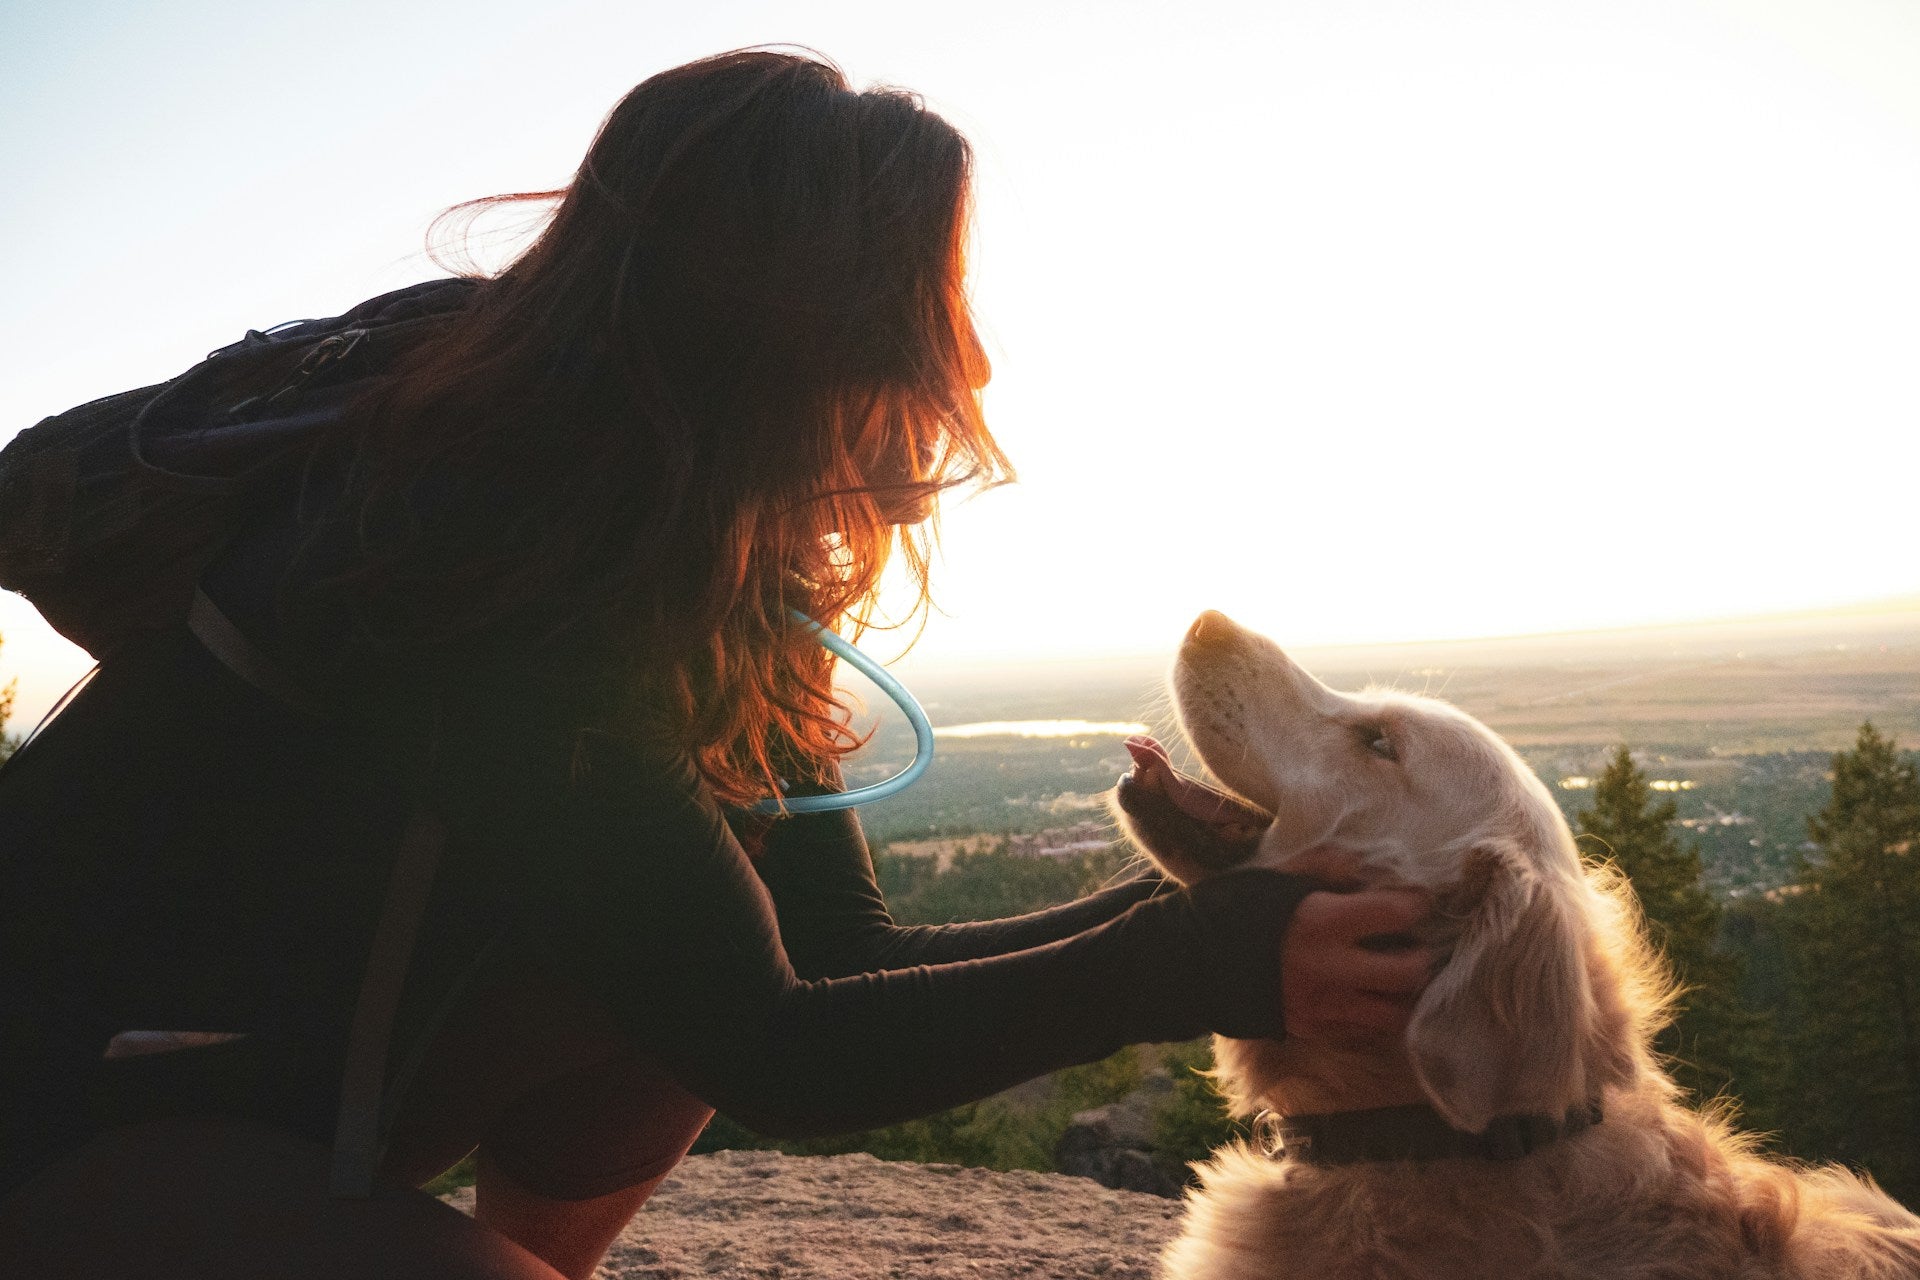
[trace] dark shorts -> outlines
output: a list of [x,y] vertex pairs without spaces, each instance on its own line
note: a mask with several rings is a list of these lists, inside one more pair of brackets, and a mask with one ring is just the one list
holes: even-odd
[[[501,947],[482,963],[432,1038],[404,1090],[381,1170],[384,1178],[419,1187],[475,1151],[525,1191],[557,1200],[590,1200],[660,1179],[685,1155],[714,1112],[680,1085],[660,1064],[622,1035],[600,1008],[525,949]],[[281,1079],[246,1037],[215,1045],[180,1048],[98,1063],[91,1105],[76,1107],[66,1123],[44,1125],[45,1138],[0,1160],[0,1200],[60,1157],[115,1128],[195,1115],[228,1116],[275,1125],[309,1140],[330,1144],[332,1113],[259,1086]]]
[[417,1185],[475,1148],[527,1191],[564,1201],[594,1198],[658,1179],[683,1158],[714,1112],[680,1085],[659,1063],[623,1036],[597,1004],[524,949],[504,948],[485,964],[432,1041],[422,1066],[408,1087],[389,1143],[386,1170]]

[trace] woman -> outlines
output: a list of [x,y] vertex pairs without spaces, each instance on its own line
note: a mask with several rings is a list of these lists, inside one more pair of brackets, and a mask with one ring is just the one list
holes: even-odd
[[[988,371],[963,296],[970,157],[963,138],[908,94],[850,90],[835,68],[809,57],[748,50],[652,77],[616,106],[567,190],[556,211],[540,240],[499,276],[431,290],[445,321],[406,354],[202,580],[219,608],[331,711],[308,717],[239,680],[182,628],[115,654],[74,704],[0,778],[8,1042],[0,1262],[25,1274],[585,1276],[717,1108],[772,1136],[850,1131],[929,1113],[1132,1043],[1230,1035],[1392,1034],[1425,975],[1426,954],[1377,955],[1358,940],[1410,926],[1424,904],[1388,893],[1324,893],[1300,878],[1243,870],[1184,891],[1150,876],[1020,919],[920,929],[891,924],[852,816],[746,817],[762,797],[837,786],[837,761],[853,745],[832,693],[830,661],[788,610],[857,631],[896,541],[925,597],[925,524],[944,489],[1009,476],[978,405]],[[400,832],[417,804],[445,824],[445,851],[407,971],[387,1086],[381,1180],[370,1200],[327,1195],[327,1152],[356,1001]],[[477,1222],[412,1189],[478,1147]]]

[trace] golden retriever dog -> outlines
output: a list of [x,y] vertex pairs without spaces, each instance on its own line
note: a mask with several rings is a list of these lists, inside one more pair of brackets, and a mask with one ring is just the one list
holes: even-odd
[[1416,885],[1434,895],[1433,940],[1447,958],[1416,1004],[1403,1042],[1364,1048],[1303,1041],[1215,1041],[1216,1076],[1235,1114],[1259,1117],[1260,1146],[1234,1142],[1200,1166],[1182,1232],[1162,1259],[1166,1275],[1184,1280],[1579,1277],[1594,1280],[1913,1280],[1920,1275],[1920,1220],[1868,1182],[1838,1168],[1804,1168],[1761,1156],[1719,1116],[1684,1107],[1649,1046],[1671,998],[1662,966],[1644,939],[1630,892],[1616,874],[1583,864],[1556,802],[1526,764],[1492,731],[1446,703],[1396,692],[1337,693],[1314,679],[1271,642],[1209,612],[1189,630],[1171,679],[1183,732],[1225,792],[1176,772],[1151,738],[1128,743],[1136,764],[1113,798],[1128,832],[1169,874],[1187,883],[1232,866],[1302,867],[1331,848],[1359,853],[1370,882]]

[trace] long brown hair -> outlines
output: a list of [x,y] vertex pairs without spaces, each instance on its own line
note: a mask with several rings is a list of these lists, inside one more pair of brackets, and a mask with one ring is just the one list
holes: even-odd
[[854,92],[838,68],[815,55],[743,49],[672,69],[642,82],[612,109],[569,187],[474,200],[450,215],[532,200],[559,201],[545,229],[442,334],[410,355],[361,413],[353,481],[358,545],[352,569],[337,578],[364,637],[416,651],[514,632],[541,644],[581,636],[624,656],[628,679],[657,709],[722,800],[765,795],[777,774],[830,761],[856,746],[831,686],[831,660],[787,614],[790,607],[856,635],[869,623],[881,573],[897,540],[924,608],[930,528],[918,519],[949,486],[1010,480],[1012,471],[982,419],[979,392],[989,372],[963,293],[972,163],[966,139],[912,94],[890,88]]

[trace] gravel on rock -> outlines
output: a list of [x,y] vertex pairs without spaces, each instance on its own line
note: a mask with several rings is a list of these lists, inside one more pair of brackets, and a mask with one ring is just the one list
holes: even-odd
[[[886,1163],[866,1154],[797,1158],[774,1152],[738,1150],[684,1159],[617,1241],[597,1275],[602,1280],[790,1280],[801,1277],[832,1277],[836,1280],[949,1280],[1018,1277],[1022,1280],[1152,1280],[1161,1249],[1178,1231],[1181,1203],[1139,1192],[1110,1190],[1087,1179],[1048,1173],[991,1171],[943,1164]],[[449,1196],[449,1202],[470,1211],[472,1191]]]

